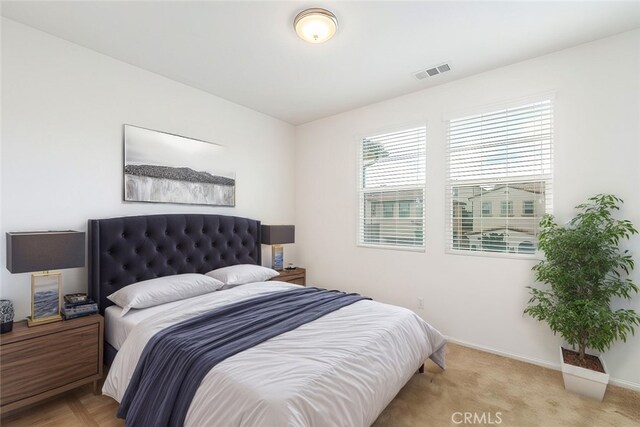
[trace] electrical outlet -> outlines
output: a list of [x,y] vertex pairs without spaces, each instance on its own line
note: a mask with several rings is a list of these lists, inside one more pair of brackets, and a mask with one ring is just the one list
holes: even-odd
[[418,298],[417,299],[417,303],[418,309],[424,309],[424,298],[420,297]]

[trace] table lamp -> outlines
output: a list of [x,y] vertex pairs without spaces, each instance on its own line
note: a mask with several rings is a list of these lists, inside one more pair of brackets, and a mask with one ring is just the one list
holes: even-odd
[[61,320],[60,311],[62,295],[61,272],[52,272],[48,270],[83,267],[85,263],[85,232],[69,231],[13,232],[6,233],[6,268],[12,273],[40,272],[31,274],[31,316],[27,318],[28,326],[49,323]]
[[295,243],[295,229],[294,225],[261,225],[262,244],[272,245],[272,268],[275,270],[282,270],[284,265],[283,252],[283,244]]

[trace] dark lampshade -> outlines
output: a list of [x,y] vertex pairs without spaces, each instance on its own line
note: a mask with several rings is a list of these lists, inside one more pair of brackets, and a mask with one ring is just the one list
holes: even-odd
[[6,267],[12,273],[20,273],[81,267],[85,266],[85,233],[76,231],[45,231],[41,232],[28,232],[6,233]]
[[294,225],[262,225],[261,227],[262,243],[268,245],[277,245],[282,244],[295,243],[295,229]]

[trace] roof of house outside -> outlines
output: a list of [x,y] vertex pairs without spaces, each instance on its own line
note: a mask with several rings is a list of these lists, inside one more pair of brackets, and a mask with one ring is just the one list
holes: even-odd
[[481,231],[469,232],[463,234],[468,235],[473,235],[482,234],[499,231],[509,231],[531,235],[531,231],[527,230],[509,227],[499,227],[495,228],[487,229]]
[[483,189],[481,194],[476,196],[468,197],[471,199],[484,196],[485,195],[508,187],[510,189],[515,189],[530,192],[528,193],[539,194],[543,192],[537,188],[532,188],[533,186],[537,187],[540,185],[537,183],[523,183],[521,184],[517,184],[501,185],[491,190],[485,190]]

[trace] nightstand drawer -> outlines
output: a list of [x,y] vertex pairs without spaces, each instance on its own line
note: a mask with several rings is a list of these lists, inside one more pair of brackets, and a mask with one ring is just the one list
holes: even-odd
[[298,274],[296,275],[285,275],[277,276],[271,279],[272,280],[276,281],[291,282],[295,280],[304,280],[305,276],[304,274]]
[[0,404],[4,405],[45,392],[100,373],[99,358],[100,338],[99,323],[92,324],[3,345],[0,348],[2,388],[0,394]]
[[279,271],[279,275],[272,278],[269,280],[275,281],[279,281],[291,283],[306,286],[306,269],[298,267],[290,270],[283,270]]

